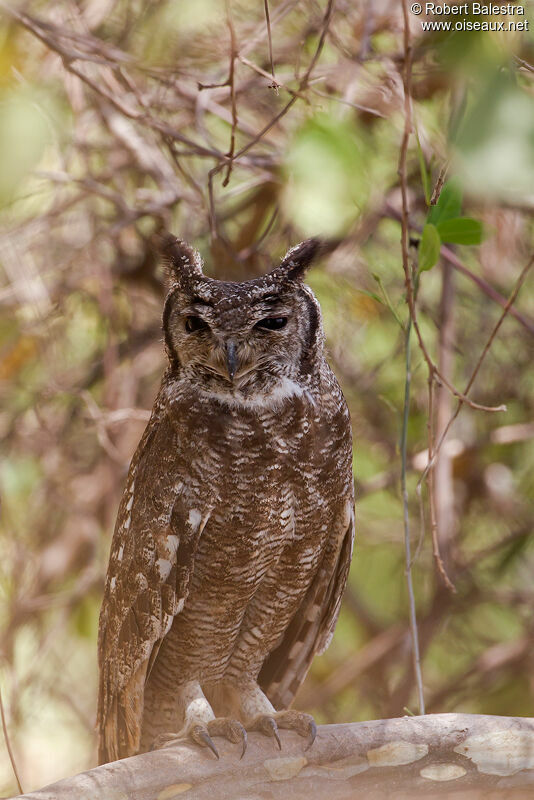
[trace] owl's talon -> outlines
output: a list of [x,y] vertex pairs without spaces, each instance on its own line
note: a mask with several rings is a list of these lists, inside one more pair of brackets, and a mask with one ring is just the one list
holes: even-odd
[[194,742],[202,746],[208,747],[219,760],[220,757],[218,751],[206,728],[200,725],[195,725],[190,731],[190,735]]
[[263,715],[256,719],[252,727],[252,729],[260,732],[267,736],[274,737],[280,750],[282,749],[277,724],[273,716]]
[[282,747],[278,731],[277,729],[273,731],[273,734],[276,740],[278,747],[279,751],[280,750],[282,749]]
[[315,740],[317,733],[317,727],[315,721],[312,719],[309,724],[308,738],[308,742],[305,748],[305,751],[309,750],[313,744]]
[[272,719],[269,719],[269,724],[271,728],[272,726],[272,734],[270,735],[274,736],[278,746],[278,749],[281,750],[282,748],[277,725],[274,719],[270,718]]

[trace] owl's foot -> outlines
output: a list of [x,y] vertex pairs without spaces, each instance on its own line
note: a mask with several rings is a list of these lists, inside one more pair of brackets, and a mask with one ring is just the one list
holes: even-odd
[[185,734],[168,733],[158,736],[152,745],[152,749],[159,749],[167,745],[188,739],[201,746],[209,748],[218,760],[219,753],[211,737],[216,736],[221,736],[233,743],[242,743],[241,759],[243,757],[247,746],[247,732],[241,723],[233,718],[219,717],[206,722],[202,721],[195,722],[189,726]]
[[291,709],[270,714],[263,714],[256,718],[249,727],[249,730],[256,730],[275,738],[280,750],[281,744],[279,736],[278,729],[288,729],[293,730],[303,737],[307,738],[308,740],[305,750],[309,749],[313,743],[316,737],[317,729],[316,724],[312,716],[303,712]]

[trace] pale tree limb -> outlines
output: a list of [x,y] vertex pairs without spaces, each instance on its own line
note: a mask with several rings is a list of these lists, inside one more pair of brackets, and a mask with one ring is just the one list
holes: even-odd
[[293,732],[281,731],[282,751],[277,750],[272,740],[258,733],[250,733],[248,749],[243,759],[239,760],[239,747],[221,739],[216,742],[221,755],[219,762],[206,750],[184,743],[96,768],[19,797],[28,800],[176,800],[183,797],[195,800],[258,800],[262,798],[298,800],[352,800],[356,797],[394,799],[449,797],[467,799],[528,798],[534,791],[534,719],[462,714],[439,714],[337,725],[320,726],[315,744],[305,752],[303,739]]

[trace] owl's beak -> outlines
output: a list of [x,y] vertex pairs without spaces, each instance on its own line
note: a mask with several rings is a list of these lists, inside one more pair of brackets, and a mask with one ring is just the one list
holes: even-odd
[[232,382],[233,380],[238,368],[238,360],[236,346],[235,342],[232,340],[228,340],[226,343],[226,364],[229,377]]

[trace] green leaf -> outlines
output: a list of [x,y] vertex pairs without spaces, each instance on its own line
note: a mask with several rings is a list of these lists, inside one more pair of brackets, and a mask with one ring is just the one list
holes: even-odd
[[456,181],[452,180],[446,182],[443,187],[438,201],[436,205],[431,207],[428,213],[426,222],[437,226],[438,223],[443,222],[450,219],[459,217],[461,213],[462,199],[462,191],[459,185]]
[[435,225],[427,223],[424,227],[421,240],[419,246],[419,272],[429,270],[437,263],[440,253],[441,241],[439,232]]
[[436,227],[443,242],[467,245],[477,245],[481,243],[483,236],[483,227],[481,221],[466,217],[458,217],[439,222]]

